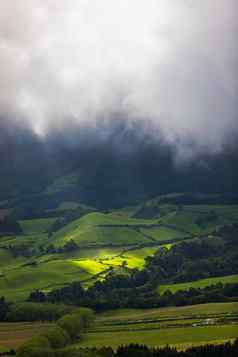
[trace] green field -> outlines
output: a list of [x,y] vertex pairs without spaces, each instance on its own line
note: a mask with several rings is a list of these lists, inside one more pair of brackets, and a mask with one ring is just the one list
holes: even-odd
[[4,295],[8,299],[14,301],[26,299],[30,292],[36,289],[40,289],[47,291],[64,285],[73,281],[85,280],[91,278],[91,275],[71,261],[65,260],[51,260],[39,264],[36,266],[26,266],[18,262],[7,269],[5,267],[3,274],[0,278],[0,287],[1,295]]
[[238,314],[238,302],[231,302],[226,303],[211,303],[188,306],[178,307],[173,307],[145,309],[123,309],[113,310],[103,313],[99,314],[96,321],[100,324],[123,323],[121,324],[141,320],[142,322],[150,320],[166,319],[168,318],[175,319],[179,319],[192,316],[194,318],[198,316],[201,317],[207,318],[208,316],[215,315]]
[[10,349],[14,349],[18,347],[23,344],[26,340],[28,340],[33,336],[39,334],[48,329],[52,325],[48,323],[0,323],[0,352],[2,351],[4,352],[9,350]]
[[179,230],[180,229],[194,235],[198,235],[207,234],[213,231],[216,226],[232,223],[238,222],[238,206],[236,205],[224,206],[226,205],[185,205],[183,206],[175,207],[171,209],[168,213],[160,217],[159,221],[163,224],[167,224],[173,226]]
[[82,341],[77,347],[98,347],[109,346],[113,348],[123,345],[132,343],[145,344],[149,346],[165,346],[168,344],[177,346],[181,348],[185,348],[192,345],[199,345],[212,342],[217,343],[237,338],[238,334],[238,325],[225,325],[221,326],[195,327],[188,328],[173,328],[161,330],[137,331],[103,332],[89,333],[85,334]]
[[152,346],[163,346],[167,344],[175,345],[181,348],[211,342],[217,343],[236,338],[238,335],[238,326],[237,322],[238,310],[238,302],[234,303],[221,303],[197,305],[192,306],[150,309],[129,309],[115,310],[97,315],[95,325],[83,338],[82,342],[77,345],[79,347],[95,347],[110,346],[115,348],[123,344],[135,343],[146,344]]
[[[154,253],[160,247],[151,247],[132,250],[126,247],[110,248],[103,248],[79,250],[72,253],[65,254],[45,255],[34,259],[21,257],[17,258],[13,258],[6,250],[0,248],[0,286],[1,294],[11,300],[16,301],[25,299],[31,291],[37,288],[46,291],[63,286],[68,283],[75,281],[80,281],[87,286],[90,281],[94,282],[94,276],[99,274],[103,277],[109,268],[120,269],[123,265],[126,269],[135,268],[142,269],[145,263],[145,257]],[[35,265],[28,265],[33,261]]]
[[168,290],[175,294],[176,291],[183,290],[188,290],[191,288],[204,288],[218,283],[229,284],[233,284],[231,283],[237,284],[238,282],[238,275],[228,275],[230,276],[217,277],[205,279],[201,279],[199,280],[186,283],[172,284],[165,285],[161,285],[158,290],[160,294],[162,294],[166,291]]
[[74,221],[60,230],[53,236],[53,240],[56,245],[61,245],[72,239],[78,244],[85,245],[94,244],[109,244],[113,245],[124,244],[126,245],[147,242],[148,240],[144,235],[135,229],[137,225],[143,224],[147,224],[147,225],[156,223],[155,221],[139,220],[130,218],[126,218],[113,214],[106,214],[95,212],[86,215],[79,219]]
[[175,229],[163,226],[156,228],[144,228],[140,230],[141,232],[147,236],[149,236],[154,240],[159,242],[175,240],[180,240],[184,238],[189,235],[184,232],[180,231],[180,230],[175,228]]
[[152,242],[159,242],[179,240],[186,238],[190,234],[178,228],[170,227],[159,225],[157,220],[150,220],[129,218],[115,213],[111,214],[104,214],[96,212],[94,213],[90,213],[77,220],[74,221],[54,234],[52,241],[56,246],[61,246],[72,239],[79,245],[85,246],[90,245],[130,245],[147,243]]
[[[183,349],[191,346],[209,343],[221,343],[225,341],[232,340],[238,337],[238,302],[231,303],[214,303],[180,307],[157,308],[151,309],[121,309],[108,311],[97,315],[94,323],[88,331],[84,333],[80,341],[68,347],[74,349],[88,347],[97,347],[110,346],[114,349],[120,345],[134,343],[145,344],[149,346],[164,346],[168,344]],[[34,335],[38,334],[53,325],[47,323],[0,323],[0,344],[3,350],[9,348],[15,348],[19,346]]]

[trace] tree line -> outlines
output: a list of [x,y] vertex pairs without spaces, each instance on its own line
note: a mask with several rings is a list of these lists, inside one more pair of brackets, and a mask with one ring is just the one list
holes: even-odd
[[[34,338],[24,346],[17,351],[17,356],[22,357],[100,357],[237,357],[238,353],[238,339],[232,343],[228,342],[217,345],[211,344],[189,348],[185,350],[180,351],[175,347],[166,346],[161,348],[157,347],[149,347],[145,345],[135,344],[131,344],[118,347],[116,351],[109,347],[95,348],[84,348],[66,347],[70,337],[67,333],[67,331],[62,329],[59,325],[47,333],[42,336]],[[59,347],[60,345],[65,347]]]

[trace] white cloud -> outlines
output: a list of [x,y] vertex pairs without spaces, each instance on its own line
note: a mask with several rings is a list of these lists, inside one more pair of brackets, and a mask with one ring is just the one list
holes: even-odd
[[72,0],[68,1],[46,0],[40,2],[36,0],[0,0],[0,112],[4,115],[30,121],[37,132],[44,133],[50,125],[65,126],[69,117],[88,124],[104,118],[111,118],[115,112],[123,113],[130,120],[147,120],[160,127],[168,140],[182,139],[188,136],[199,145],[210,145],[217,149],[223,142],[224,135],[236,127],[238,85],[237,80],[238,50],[237,46],[238,22],[237,17],[238,9],[237,0],[202,0],[197,2],[190,0]]

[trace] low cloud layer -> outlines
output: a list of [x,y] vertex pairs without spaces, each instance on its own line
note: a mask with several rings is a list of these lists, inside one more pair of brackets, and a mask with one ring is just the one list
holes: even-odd
[[237,131],[238,61],[238,7],[237,0],[203,0],[199,1],[187,0],[123,0],[119,1],[105,0],[74,0],[68,1],[46,0],[42,2],[35,0],[0,0],[0,115],[12,125],[12,119],[28,124],[41,136],[53,130],[64,131],[77,122],[83,127],[105,126],[105,122],[125,118],[129,127],[133,126],[138,121],[142,121],[145,130],[156,136],[159,131],[169,143],[178,143],[184,155],[183,147],[191,146],[208,148],[212,151],[219,150],[230,135]]

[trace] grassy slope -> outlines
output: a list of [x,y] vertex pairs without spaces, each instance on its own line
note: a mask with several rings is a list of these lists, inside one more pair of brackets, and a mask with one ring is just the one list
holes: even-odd
[[234,313],[238,314],[238,302],[230,302],[226,303],[211,303],[195,305],[179,307],[152,308],[150,309],[124,309],[112,310],[101,314],[97,316],[97,321],[102,324],[117,322],[123,323],[127,323],[128,321],[141,320],[161,319],[170,318],[179,318],[193,316],[193,317],[198,315],[201,316],[221,315]]
[[1,294],[12,301],[25,299],[29,294],[29,292],[35,289],[40,288],[44,290],[48,290],[59,286],[63,286],[65,283],[69,283],[73,281],[83,280],[91,278],[90,274],[75,264],[72,260],[58,259],[51,259],[47,260],[47,258],[43,259],[37,259],[37,266],[26,266],[27,263],[31,262],[31,259],[21,258],[16,259],[8,255],[5,250],[0,250],[0,258],[9,259],[7,264],[1,261],[0,268],[0,288]]
[[175,228],[175,229],[167,227],[161,227],[157,228],[151,228],[141,229],[141,232],[148,236],[152,237],[155,241],[161,242],[165,241],[176,240],[182,239],[189,235],[184,232],[180,231],[180,230]]
[[191,288],[202,288],[213,285],[219,283],[227,284],[230,283],[238,283],[238,275],[236,274],[237,275],[232,275],[220,277],[211,278],[205,279],[201,279],[196,281],[185,283],[162,285],[159,288],[159,293],[162,294],[167,290],[169,290],[174,293],[175,292],[181,290],[187,290]]
[[56,218],[42,218],[40,219],[24,220],[20,221],[20,225],[23,231],[23,234],[32,234],[43,233],[47,232],[47,231],[54,222],[55,222]]
[[[213,231],[215,226],[220,225],[232,223],[238,221],[238,206],[236,205],[231,206],[217,205],[190,205],[186,206],[183,206],[182,209],[175,209],[161,217],[159,221],[164,224],[172,225],[178,229],[184,230],[194,235],[198,235],[207,234]],[[215,214],[213,218],[209,217],[211,213]],[[199,219],[202,222],[198,223]]]
[[[86,215],[79,219],[74,221],[60,230],[54,235],[53,240],[56,245],[61,245],[72,238],[78,244],[110,244],[132,244],[144,242],[148,241],[141,233],[134,230],[133,226],[140,224],[152,224],[157,222],[150,220],[140,220],[123,217],[117,215],[94,212]],[[131,228],[125,227],[125,225],[131,225]]]

